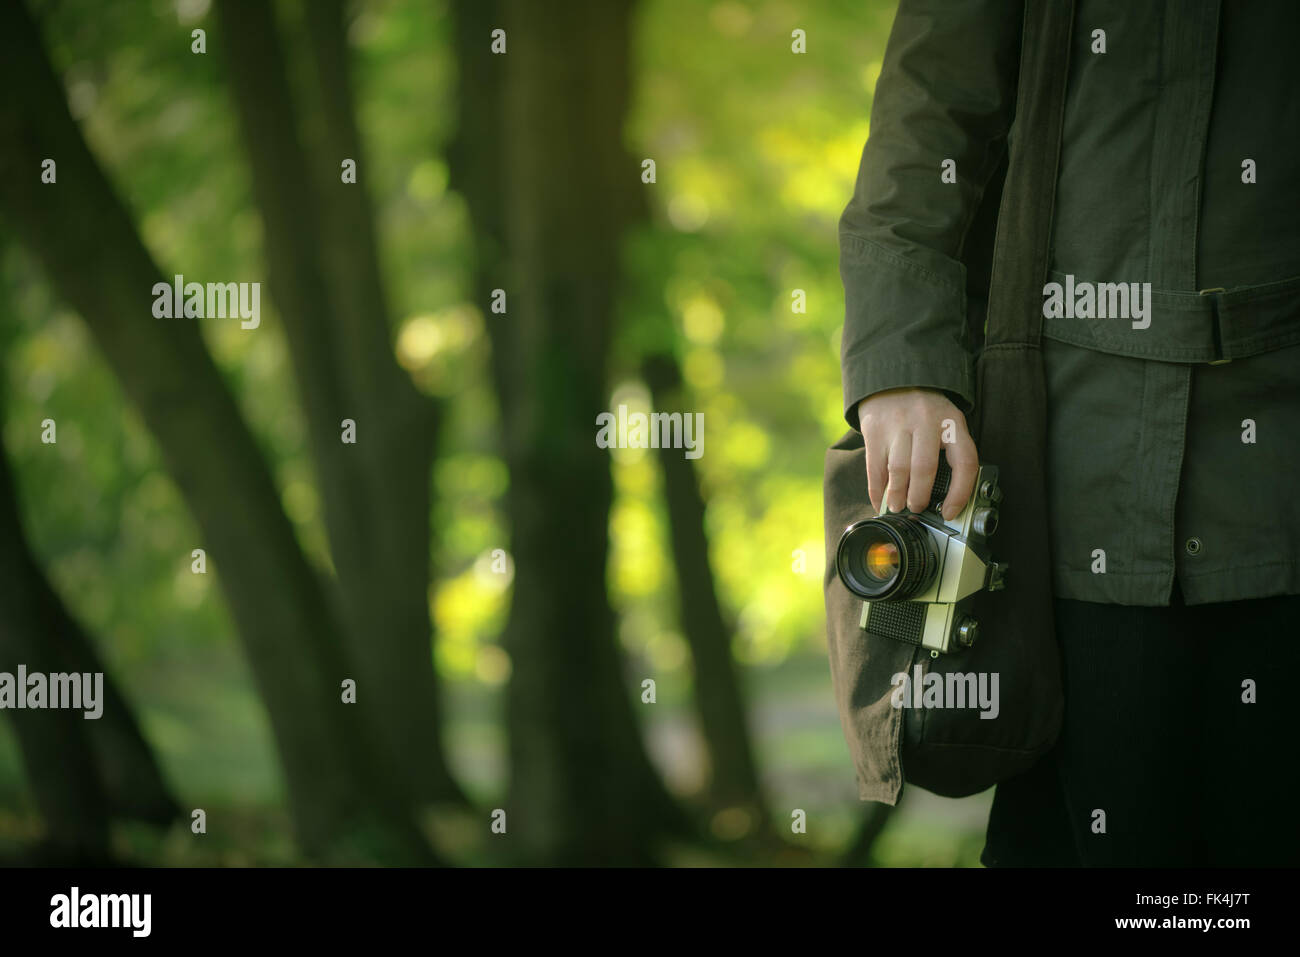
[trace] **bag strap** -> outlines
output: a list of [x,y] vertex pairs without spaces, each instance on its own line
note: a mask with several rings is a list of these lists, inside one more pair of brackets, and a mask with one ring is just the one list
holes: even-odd
[[1054,209],[1075,0],[1026,0],[1016,106],[1006,185],[1002,194],[994,246],[985,347],[1001,344],[1039,345],[1042,323],[1042,289],[1048,273]]

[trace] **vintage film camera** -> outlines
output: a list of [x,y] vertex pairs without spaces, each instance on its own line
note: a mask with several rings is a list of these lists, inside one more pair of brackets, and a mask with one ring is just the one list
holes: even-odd
[[978,638],[980,624],[967,609],[969,597],[983,590],[996,591],[1002,589],[1008,564],[992,561],[987,544],[996,529],[1002,495],[995,466],[980,464],[971,500],[952,521],[945,521],[939,511],[949,487],[952,474],[942,451],[929,505],[921,512],[887,513],[850,524],[840,538],[836,556],[837,574],[851,593],[864,600],[860,626],[866,633],[923,646],[931,651],[932,657],[969,648]]

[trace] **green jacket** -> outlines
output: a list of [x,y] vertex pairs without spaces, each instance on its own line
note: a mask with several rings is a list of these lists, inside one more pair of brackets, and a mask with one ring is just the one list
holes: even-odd
[[[1217,0],[1077,0],[1068,71],[1050,260],[1057,291],[1045,290],[1042,349],[1048,393],[1048,486],[1054,590],[1060,597],[1125,604],[1167,605],[1176,578],[1189,605],[1300,592],[1300,498],[1291,493],[1291,473],[1300,463],[1300,217],[1300,83],[1290,47],[1300,25],[1300,4],[1287,0],[1222,3]],[[1001,192],[1009,138],[1036,134],[1014,123],[1023,4],[1002,0],[902,0],[887,48],[854,194],[840,220],[841,273],[846,297],[842,366],[846,420],[856,428],[856,403],[876,391],[903,386],[941,388],[967,413],[973,408],[976,337],[988,291],[988,262]]]

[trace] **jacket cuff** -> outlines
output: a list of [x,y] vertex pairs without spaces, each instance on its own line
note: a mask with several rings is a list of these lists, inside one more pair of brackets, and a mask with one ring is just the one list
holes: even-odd
[[897,388],[926,388],[941,391],[968,417],[974,408],[974,376],[970,363],[946,364],[893,358],[874,352],[870,357],[862,356],[856,360],[846,360],[843,370],[844,415],[849,426],[855,430],[860,429],[856,408],[862,399],[881,391]]
[[964,265],[934,250],[914,245],[892,248],[850,233],[840,232],[840,270],[845,292],[845,318],[841,348],[841,365],[845,421],[857,430],[856,404],[868,395],[891,388],[929,388],[944,391],[967,416],[974,408],[974,354],[968,343]]

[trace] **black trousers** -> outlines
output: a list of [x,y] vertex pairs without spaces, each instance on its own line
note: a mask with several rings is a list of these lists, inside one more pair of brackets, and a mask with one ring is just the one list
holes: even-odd
[[1057,745],[1027,773],[997,786],[981,861],[987,866],[1292,866],[1300,863],[1300,687],[1300,595],[1186,607],[1176,586],[1170,607],[1123,606],[1057,599],[1056,616],[1065,690],[1065,721]]

